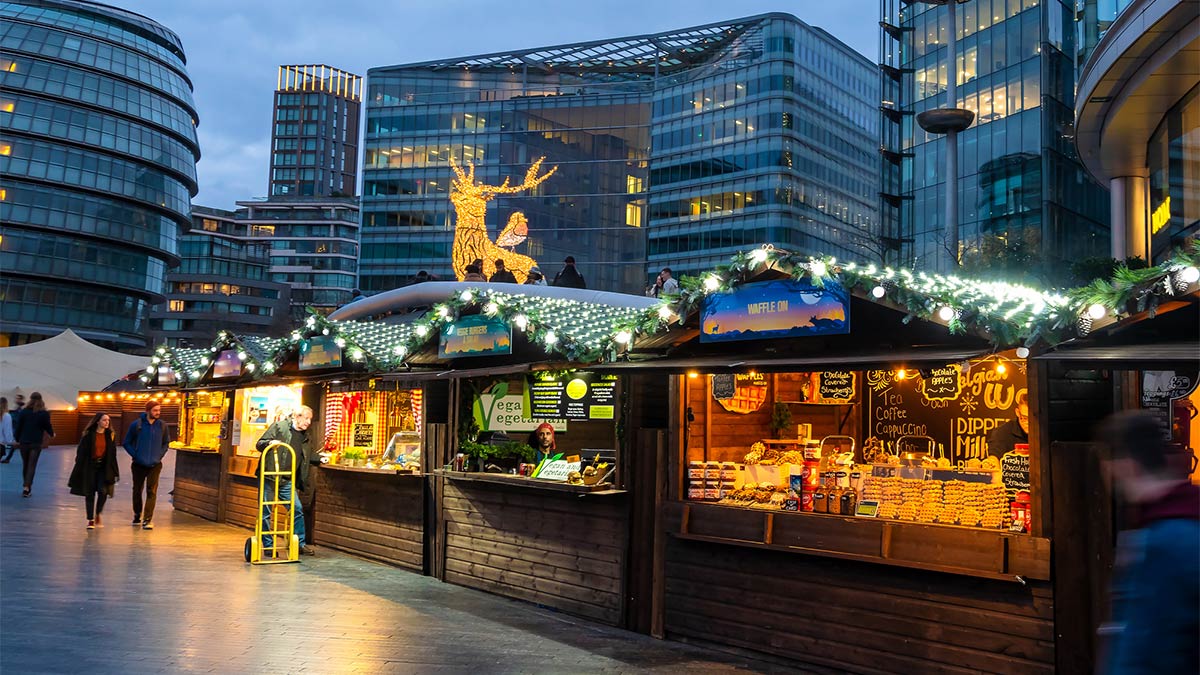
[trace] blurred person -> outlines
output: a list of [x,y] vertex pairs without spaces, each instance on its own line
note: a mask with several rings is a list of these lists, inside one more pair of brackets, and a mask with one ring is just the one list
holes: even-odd
[[547,284],[544,275],[538,266],[532,266],[529,271],[525,285],[547,286]]
[[77,446],[73,469],[68,482],[71,494],[85,497],[87,529],[102,527],[102,511],[107,501],[113,494],[114,487],[119,478],[115,438],[111,425],[111,419],[108,414],[101,412],[96,414],[85,429]]
[[656,278],[655,282],[647,291],[647,296],[658,298],[665,294],[678,294],[680,289],[679,282],[672,277],[672,270],[668,267],[664,267]]
[[487,280],[482,273],[482,265],[474,263],[470,263],[465,269],[466,273],[463,280],[465,282],[486,282]]
[[1186,673],[1200,673],[1200,487],[1189,482],[1179,454],[1166,439],[1166,430],[1160,420],[1147,411],[1128,411],[1111,416],[1101,427],[1100,441],[1112,450],[1105,468],[1118,493],[1134,511],[1134,529],[1122,531],[1118,538],[1111,593],[1111,620],[1099,629],[1104,643],[1100,672],[1116,675]]
[[564,267],[554,278],[552,285],[558,287],[564,287],[584,289],[587,287],[583,277],[576,267],[576,262],[574,256],[567,256],[564,260]]
[[8,412],[11,419],[13,440],[7,448],[5,453],[0,463],[9,463],[19,447],[15,434],[16,426],[20,415],[26,404],[25,398],[23,394],[18,393],[15,397],[15,407]]
[[0,453],[3,457],[0,462],[7,463],[10,461],[15,445],[13,430],[13,419],[8,410],[8,400],[4,397],[0,397]]
[[[145,411],[128,428],[122,446],[131,457],[131,472],[133,480],[133,526],[141,526],[144,531],[154,529],[153,517],[156,504],[157,490],[162,468],[162,460],[169,448],[170,434],[165,422],[161,418],[162,407],[160,402],[151,399],[146,402]],[[143,488],[145,492],[145,499],[143,503]]]
[[42,395],[38,392],[32,392],[28,404],[21,412],[15,425],[14,436],[19,445],[23,466],[23,497],[30,497],[38,461],[43,448],[48,446],[48,440],[55,436],[49,413],[46,409]]
[[1028,393],[1026,389],[1021,389],[1016,393],[1014,411],[1014,418],[997,427],[988,435],[988,451],[990,455],[1002,458],[1004,454],[1014,451],[1015,444],[1029,444],[1029,414]]
[[[303,510],[299,493],[309,488],[310,465],[320,462],[319,449],[312,449],[308,431],[313,417],[313,410],[307,406],[299,406],[292,415],[271,425],[256,442],[256,449],[263,454],[273,441],[280,441],[289,445],[295,451],[294,484],[292,479],[280,477],[277,494],[272,481],[263,481],[266,494],[291,502],[290,510],[293,521],[293,533],[299,538],[301,554],[314,556],[315,550],[306,544],[306,529]],[[266,471],[292,471],[289,454],[284,449],[261,455],[258,472],[260,479],[266,463]],[[263,530],[271,530],[271,507],[264,506],[261,514]],[[272,547],[274,540],[271,535],[264,535],[262,544],[265,552]]]
[[517,283],[515,275],[510,271],[506,269],[506,265],[503,259],[496,259],[494,262],[496,271],[489,280],[492,283]]

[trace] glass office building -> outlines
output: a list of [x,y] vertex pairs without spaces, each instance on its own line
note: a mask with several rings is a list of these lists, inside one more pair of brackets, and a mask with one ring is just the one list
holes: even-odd
[[239,235],[246,227],[236,221],[236,214],[231,211],[192,206],[192,228],[179,237],[180,266],[167,273],[166,302],[152,308],[150,316],[151,341],[153,345],[167,344],[174,347],[208,347],[222,329],[244,335],[284,335],[292,326],[289,314],[290,286],[270,280],[270,247],[267,243],[248,241]]
[[275,197],[354,197],[357,188],[358,150],[362,77],[324,65],[280,65],[274,100],[270,178],[270,196]]
[[190,198],[196,193],[197,119],[183,46],[175,34],[145,17],[96,3],[67,0],[0,2],[0,147],[0,322],[0,345],[27,342],[51,336],[69,327],[90,340],[113,348],[137,350],[146,348],[149,306],[162,301],[166,269],[178,264],[177,231],[188,224]]
[[542,156],[558,173],[529,193],[497,196],[486,217],[493,238],[513,212],[525,213],[530,235],[514,249],[536,259],[551,278],[570,254],[593,289],[640,292],[661,265],[686,273],[726,262],[732,252],[765,243],[800,250],[856,257],[872,241],[876,223],[877,82],[873,64],[827,34],[785,14],[770,14],[664,33],[372,69],[368,73],[367,114],[364,155],[360,284],[367,293],[403,285],[421,269],[449,279],[455,218],[449,198],[450,158],[477,166],[477,180],[499,186],[508,175],[519,181],[533,161]]
[[[1025,261],[1024,269],[1050,276],[1082,257],[1109,253],[1108,192],[1082,168],[1074,144],[1074,108],[1076,37],[1073,6],[1056,0],[971,0],[957,7],[958,107],[975,111],[974,125],[958,135],[960,259],[967,265],[996,266],[1006,260]],[[917,113],[946,106],[948,13],[944,6],[883,0],[881,44],[883,189],[880,209],[885,243],[891,244],[890,261],[927,269],[937,268],[949,252],[944,247],[945,137],[926,133],[915,122]]]

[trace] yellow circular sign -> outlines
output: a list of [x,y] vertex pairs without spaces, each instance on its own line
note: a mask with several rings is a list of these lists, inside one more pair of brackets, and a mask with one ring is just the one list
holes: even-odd
[[587,385],[585,381],[581,379],[573,379],[566,385],[566,393],[569,398],[576,400],[583,398],[587,392]]

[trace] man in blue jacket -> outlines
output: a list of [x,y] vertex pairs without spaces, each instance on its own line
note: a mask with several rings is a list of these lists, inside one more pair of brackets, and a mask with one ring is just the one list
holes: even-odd
[[[169,448],[170,436],[166,425],[161,419],[161,404],[153,399],[146,402],[145,411],[128,429],[122,445],[132,458],[131,471],[133,478],[133,526],[141,525],[144,530],[153,530],[153,516],[156,503],[157,489],[162,467],[162,460]],[[145,490],[145,503],[143,508],[143,486]]]

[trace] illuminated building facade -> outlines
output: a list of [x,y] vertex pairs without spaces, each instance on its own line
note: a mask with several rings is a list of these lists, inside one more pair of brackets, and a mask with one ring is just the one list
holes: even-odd
[[274,98],[270,187],[270,197],[352,197],[356,190],[362,77],[323,65],[286,65],[279,68],[278,83]]
[[193,206],[191,230],[181,234],[179,241],[180,266],[167,273],[166,303],[153,307],[150,317],[151,341],[153,345],[167,344],[176,347],[208,347],[222,330],[248,335],[282,335],[292,326],[289,315],[290,285],[270,280],[270,247],[268,243],[248,240],[240,235],[247,228],[237,220],[235,212]]
[[65,0],[0,3],[0,127],[5,131],[0,143],[0,344],[15,344],[50,337],[69,327],[89,340],[111,348],[136,351],[146,348],[149,307],[162,301],[166,271],[178,263],[178,231],[189,224],[190,199],[197,191],[195,165],[200,155],[196,134],[197,116],[182,43],[173,32],[140,15],[96,3]]
[[526,193],[496,196],[485,218],[493,240],[515,212],[528,217],[528,238],[513,249],[536,260],[550,279],[570,254],[591,288],[639,293],[662,265],[684,272],[708,269],[738,250],[761,243],[857,258],[875,229],[878,83],[871,63],[829,35],[786,14],[770,14],[664,33],[370,69],[363,171],[361,286],[368,293],[405,285],[420,269],[450,279],[455,217],[449,198],[452,156],[460,165],[474,164],[479,181],[498,186],[508,175],[517,183],[537,157],[558,168],[555,175]]
[[1111,255],[1121,259],[1136,256],[1157,264],[1200,237],[1200,74],[1200,23],[1196,3],[1185,0],[1135,0],[1118,4],[1121,11],[1112,17],[1081,71],[1076,109],[1077,147],[1089,172],[1109,185],[1112,225]]
[[947,63],[947,8],[943,5],[882,0],[881,63],[882,100],[881,167],[881,224],[890,262],[936,270],[951,254],[969,264],[989,265],[1010,254],[1037,261],[1041,272],[1065,268],[1069,261],[1109,253],[1109,222],[1107,189],[1085,171],[1076,152],[1074,124],[1077,33],[1074,5],[1056,0],[973,0],[957,5],[957,106],[975,112],[974,124],[958,134],[959,216],[959,251],[947,251],[944,245],[945,138],[924,132],[916,123],[916,115],[945,105]]

